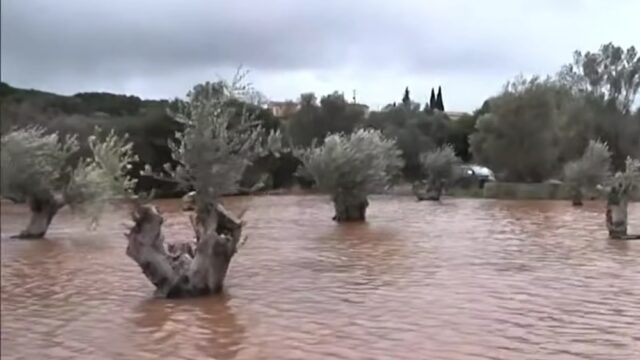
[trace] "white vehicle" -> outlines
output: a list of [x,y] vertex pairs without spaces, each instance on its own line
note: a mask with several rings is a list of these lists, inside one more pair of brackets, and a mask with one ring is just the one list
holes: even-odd
[[478,185],[482,188],[486,182],[491,182],[496,180],[493,171],[486,167],[478,165],[472,164],[465,164],[461,165],[462,175],[460,181],[467,183],[471,181],[480,184]]

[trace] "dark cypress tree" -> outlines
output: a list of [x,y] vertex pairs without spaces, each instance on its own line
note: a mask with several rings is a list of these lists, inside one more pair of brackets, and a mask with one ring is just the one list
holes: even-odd
[[436,101],[436,109],[437,109],[444,112],[444,106],[442,98],[441,88],[439,85]]
[[405,90],[402,100],[402,103],[405,105],[410,105],[411,101],[410,97],[410,93],[408,87],[406,87]]
[[431,111],[436,109],[436,97],[433,87],[431,90],[430,100],[429,101]]

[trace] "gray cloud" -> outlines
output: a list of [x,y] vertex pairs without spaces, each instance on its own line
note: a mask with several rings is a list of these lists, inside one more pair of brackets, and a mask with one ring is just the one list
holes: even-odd
[[3,0],[2,7],[2,79],[18,85],[49,88],[54,91],[71,92],[94,89],[135,92],[143,96],[174,96],[184,94],[188,83],[210,79],[215,72],[226,73],[240,63],[251,69],[262,90],[271,97],[293,97],[301,90],[321,91],[330,88],[342,90],[376,88],[366,100],[373,103],[390,102],[405,85],[432,86],[436,83],[447,85],[454,105],[469,110],[517,72],[552,72],[569,59],[574,48],[594,49],[607,40],[630,46],[633,13],[640,13],[637,2],[620,0],[613,12],[604,1],[482,1],[425,2],[417,0],[396,2],[319,0],[315,1],[278,0],[270,1],[142,0],[93,1]]

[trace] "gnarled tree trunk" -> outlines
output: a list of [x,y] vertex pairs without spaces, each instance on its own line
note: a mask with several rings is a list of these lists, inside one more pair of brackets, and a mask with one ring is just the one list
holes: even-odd
[[161,229],[163,219],[156,208],[150,205],[139,206],[132,214],[135,224],[127,235],[128,240],[127,255],[138,263],[146,277],[156,286],[156,297],[181,297],[196,296],[221,292],[230,262],[237,250],[240,241],[243,222],[230,213],[221,204],[211,204],[203,209],[197,209],[197,212],[191,219],[197,239],[189,243],[175,244],[165,248],[164,239]]
[[609,192],[607,199],[606,222],[610,238],[613,239],[629,240],[634,239],[640,239],[640,234],[636,235],[627,235],[627,229],[628,223],[627,218],[628,200],[626,195],[619,187],[614,186]]
[[575,186],[571,188],[572,204],[574,206],[583,206],[583,195],[581,187],[577,186]]
[[44,237],[51,223],[53,218],[64,205],[64,201],[51,194],[44,196],[34,196],[29,198],[28,202],[31,212],[31,217],[27,226],[20,234],[13,236],[14,238],[29,239],[39,239]]
[[366,210],[369,204],[366,195],[343,191],[338,191],[333,197],[335,213],[333,220],[340,222],[348,222],[365,221],[366,215]]

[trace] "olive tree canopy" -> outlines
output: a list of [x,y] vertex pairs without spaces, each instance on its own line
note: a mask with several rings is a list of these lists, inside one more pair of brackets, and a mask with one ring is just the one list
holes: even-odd
[[395,175],[399,172],[403,165],[401,154],[394,140],[384,137],[380,131],[371,129],[361,129],[351,134],[335,134],[325,137],[323,145],[299,151],[299,155],[304,166],[304,171],[313,177],[319,189],[332,195],[336,208],[336,221],[364,220],[364,212],[367,205],[367,195],[386,189]]
[[[422,171],[426,179],[426,185],[421,182],[414,184],[414,192],[419,200],[439,200],[445,185],[455,179],[457,172],[457,166],[462,162],[455,154],[454,147],[448,143],[440,147],[420,155],[420,160]],[[427,190],[423,195],[422,190]],[[421,188],[426,186],[426,189]]]
[[[164,297],[195,296],[221,291],[230,263],[240,244],[243,221],[222,206],[220,197],[236,190],[244,170],[252,161],[268,152],[278,153],[283,148],[279,132],[268,132],[246,112],[226,106],[232,100],[250,101],[255,93],[251,87],[242,83],[243,74],[238,74],[231,83],[222,81],[198,84],[187,95],[186,101],[175,101],[171,114],[184,125],[184,130],[176,135],[176,141],[171,143],[172,156],[178,166],[165,165],[164,174],[154,175],[175,182],[184,188],[192,189],[195,212],[190,218],[195,234],[196,242],[179,241],[165,246],[161,229],[163,219],[158,209],[150,205],[138,205],[132,214],[135,224],[127,235],[128,240],[127,255],[138,263],[145,275],[156,287],[156,294]],[[153,175],[148,167],[146,174]]]
[[598,185],[602,184],[607,180],[610,175],[611,163],[611,153],[606,143],[596,140],[591,140],[580,158],[569,162],[564,166],[563,173],[565,181],[571,185],[573,193],[573,204],[577,206],[582,205],[582,192],[584,188],[594,188]]
[[2,196],[17,202],[28,202],[32,212],[32,217],[28,227],[17,237],[30,238],[39,238],[44,236],[53,218],[59,209],[65,205],[75,208],[80,207],[96,220],[109,200],[130,195],[136,182],[127,175],[131,163],[138,158],[132,153],[132,145],[126,136],[118,136],[112,131],[106,135],[99,129],[87,140],[92,156],[78,160],[74,167],[72,159],[80,147],[75,136],[60,137],[57,133],[47,133],[45,129],[40,127],[29,127],[15,130],[2,136],[1,187]]

